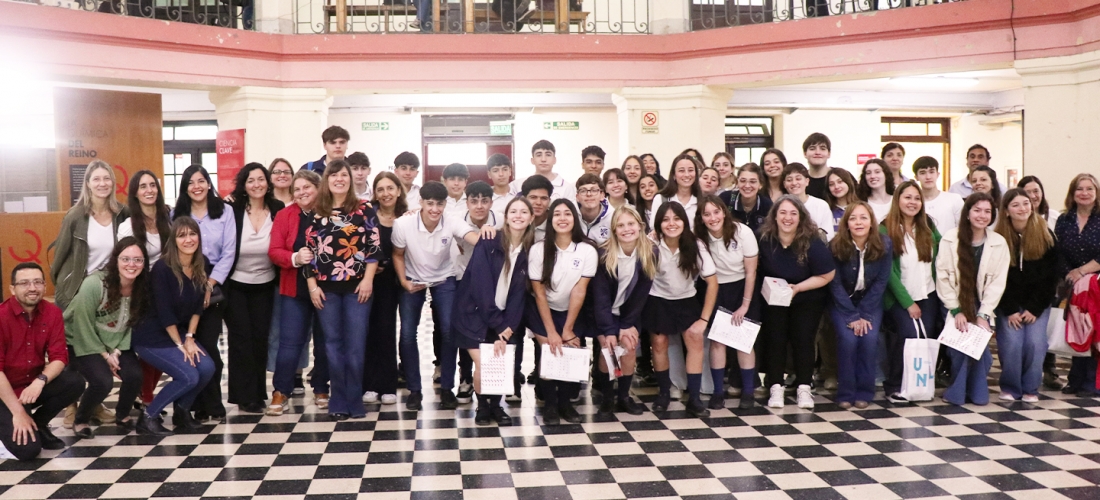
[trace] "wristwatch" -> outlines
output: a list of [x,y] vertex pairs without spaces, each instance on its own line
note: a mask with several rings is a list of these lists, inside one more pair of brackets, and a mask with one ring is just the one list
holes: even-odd
[[37,380],[41,380],[44,384],[48,383],[49,381],[48,377],[44,374],[40,373],[36,378]]
[[992,319],[990,315],[982,313],[979,313],[978,316],[979,318],[984,319],[988,322],[990,322]]

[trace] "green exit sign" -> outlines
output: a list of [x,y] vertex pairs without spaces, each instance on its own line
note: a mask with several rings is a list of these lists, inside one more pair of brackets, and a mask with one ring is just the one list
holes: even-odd
[[500,123],[502,124],[490,123],[490,135],[512,135],[512,123]]
[[556,121],[552,122],[544,122],[543,125],[544,130],[579,130],[579,121]]
[[386,131],[390,129],[389,122],[362,122],[361,126],[363,131]]

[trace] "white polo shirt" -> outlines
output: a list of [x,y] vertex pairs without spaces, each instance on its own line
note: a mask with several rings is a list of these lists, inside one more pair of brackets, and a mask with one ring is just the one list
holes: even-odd
[[[546,293],[550,309],[557,311],[568,311],[570,295],[573,288],[581,278],[591,278],[595,276],[599,259],[596,249],[587,243],[572,243],[565,250],[558,248],[554,268],[552,272],[551,279],[553,290],[547,288]],[[528,268],[530,281],[541,281],[543,270],[544,245],[540,244],[531,246],[528,259],[529,263]]]
[[961,196],[953,192],[941,192],[933,200],[925,200],[924,204],[925,212],[934,222],[938,231],[942,234],[957,227],[960,219],[964,201]]
[[413,184],[409,190],[406,194],[406,201],[408,206],[408,210],[412,211],[416,210],[420,208],[421,201],[420,190],[420,186]]
[[[550,197],[551,201],[561,198],[567,199],[575,203],[576,199],[576,191],[574,182],[568,180],[563,176],[558,173],[556,178],[550,181],[553,187],[553,192]],[[514,180],[510,185],[510,193],[514,196],[518,196],[522,195],[522,185],[526,178]]]
[[550,217],[548,216],[546,220],[541,224],[535,225],[534,232],[533,242],[537,243],[542,241],[545,239],[547,230],[550,223]]
[[661,194],[656,194],[651,204],[650,223],[650,228],[657,228],[656,215],[660,206],[667,201],[678,203],[684,208],[688,219],[687,222],[689,230],[693,228],[698,202],[695,196],[691,196],[686,205],[680,202],[678,196],[674,196],[666,200]]
[[716,238],[708,233],[710,240],[710,253],[714,263],[719,284],[736,282],[745,279],[745,273],[744,258],[757,257],[759,250],[756,238],[752,230],[746,225],[739,223],[735,223],[735,237],[730,241],[729,245],[725,245],[721,237]]
[[454,244],[454,240],[459,239],[475,229],[460,218],[445,215],[433,231],[428,231],[424,224],[420,213],[401,216],[394,222],[391,240],[395,248],[405,249],[405,271],[407,279],[427,283],[437,283],[455,275],[455,268],[451,258],[451,249]]
[[828,241],[835,235],[834,226],[834,219],[832,211],[829,207],[828,203],[821,199],[810,195],[804,205],[812,221],[821,229],[825,231]]
[[691,298],[696,295],[695,282],[697,277],[705,278],[716,274],[715,264],[710,254],[702,242],[697,242],[699,257],[699,267],[700,271],[698,275],[686,276],[678,266],[680,250],[672,252],[662,239],[658,246],[660,253],[658,269],[651,288],[650,295],[669,300],[679,300]]
[[468,209],[467,204],[467,196],[464,192],[459,199],[455,199],[448,195],[446,199],[446,206],[444,210],[445,214],[458,216],[459,217],[463,217],[466,213]]
[[583,215],[579,217],[582,229],[588,237],[597,243],[602,244],[609,239],[611,232],[611,221],[613,212],[606,201],[601,202],[601,211],[591,223],[585,221]]
[[[456,244],[452,246],[451,256],[455,266],[455,275],[457,279],[461,280],[470,261],[474,250],[474,245],[471,245],[461,237],[456,239]],[[498,230],[502,229],[504,220],[502,216],[491,210],[490,210],[485,224],[490,225]],[[472,223],[469,218],[469,211],[467,211],[460,216],[452,216],[458,217],[470,227],[474,230],[480,230],[480,228]]]
[[516,195],[510,192],[504,195],[493,193],[491,210],[498,212],[500,214],[504,214],[507,205]]

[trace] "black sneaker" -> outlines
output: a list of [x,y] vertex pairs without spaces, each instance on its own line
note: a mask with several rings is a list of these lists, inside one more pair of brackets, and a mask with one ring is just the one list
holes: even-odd
[[740,398],[739,407],[741,409],[752,409],[755,405],[754,395],[753,392],[742,391]]
[[584,420],[571,403],[565,403],[558,409],[562,419],[574,424],[579,424]]
[[461,383],[456,397],[459,404],[467,404],[472,402],[473,392],[473,388],[472,384],[466,383]]
[[557,409],[552,406],[544,406],[542,410],[542,417],[544,425],[560,425],[560,417]]
[[608,397],[604,397],[598,409],[598,414],[603,415],[610,415],[614,413],[616,409],[616,405],[613,399]]
[[622,399],[617,402],[615,408],[617,412],[626,413],[632,415],[641,415],[644,411],[644,406],[634,401],[634,399],[628,396],[626,399]]
[[38,432],[39,433],[43,449],[52,450],[57,450],[64,449],[66,445],[63,441],[52,433],[46,425],[44,425],[39,427]]
[[457,408],[459,402],[455,395],[451,391],[450,389],[443,389],[441,392],[441,409],[446,410],[453,410]]
[[506,396],[505,399],[508,401],[522,401],[522,387],[524,383],[525,379],[521,374],[517,374],[514,379],[514,393]]
[[667,392],[660,392],[657,396],[652,405],[653,412],[662,412],[667,410],[669,406],[671,399],[671,395]]
[[482,405],[477,408],[475,416],[475,424],[481,426],[485,426],[490,424],[492,420],[491,417],[491,412],[488,406]]
[[724,391],[716,391],[710,398],[708,401],[707,408],[714,410],[719,410],[725,408],[725,398]]
[[490,413],[493,420],[500,426],[512,426],[512,420],[510,416],[506,413],[502,407],[498,406],[495,406],[490,409]]
[[422,409],[422,405],[423,395],[421,391],[411,391],[408,395],[406,399],[406,406],[407,410],[418,411]]
[[707,406],[703,404],[701,400],[695,399],[689,399],[686,405],[686,410],[689,415],[698,418],[706,418],[710,416],[710,412],[707,408]]
[[539,378],[536,372],[532,370],[532,373],[528,375],[526,380],[527,384],[532,385],[538,385],[538,382]]

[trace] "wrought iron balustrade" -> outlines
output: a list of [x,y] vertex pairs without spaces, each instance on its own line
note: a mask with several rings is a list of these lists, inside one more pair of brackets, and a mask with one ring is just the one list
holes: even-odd
[[690,27],[692,31],[727,27],[778,22],[809,18],[861,13],[955,2],[965,0],[684,0],[689,2]]
[[38,0],[43,5],[145,18],[251,30],[254,24],[254,1],[260,0]]

